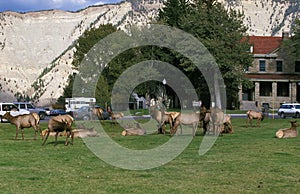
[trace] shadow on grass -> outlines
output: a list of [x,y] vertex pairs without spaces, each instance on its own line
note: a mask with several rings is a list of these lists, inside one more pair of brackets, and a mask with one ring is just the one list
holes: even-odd
[[[65,144],[65,140],[58,140],[57,142],[53,141],[51,142],[47,142],[46,141],[45,146],[48,145],[52,145],[56,146],[60,144],[64,145]],[[68,145],[72,145],[69,141]]]

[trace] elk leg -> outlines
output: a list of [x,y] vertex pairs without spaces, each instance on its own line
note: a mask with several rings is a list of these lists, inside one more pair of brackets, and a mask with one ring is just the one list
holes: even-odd
[[18,130],[19,130],[17,126],[16,128],[16,134],[15,139],[19,138],[18,137]]
[[47,131],[46,137],[45,137],[42,145],[44,145],[47,140],[50,133],[50,131]]
[[57,145],[58,141],[57,143],[57,137],[59,133],[60,132],[56,132],[55,137],[55,144],[53,145]]
[[34,131],[35,129],[34,140],[36,140],[36,136],[37,132],[35,128]]
[[72,145],[73,145],[74,137],[74,132],[73,131],[69,132],[71,133],[71,141],[72,139],[71,144]]
[[36,140],[36,136],[38,128],[37,126],[33,126],[35,132],[34,136],[34,140]]
[[21,128],[22,138],[23,141],[24,139],[24,132],[23,128]]
[[66,136],[65,146],[69,145],[68,144],[68,139],[70,135],[70,132],[69,131],[65,132],[68,134],[66,135],[67,137]]

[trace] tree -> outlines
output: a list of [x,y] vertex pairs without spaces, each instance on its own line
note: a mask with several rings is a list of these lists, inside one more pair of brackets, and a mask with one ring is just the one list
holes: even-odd
[[284,40],[279,50],[279,56],[284,59],[285,63],[288,65],[294,65],[295,61],[299,61],[300,57],[300,19],[296,19],[292,27],[292,34],[291,38],[287,39],[284,39]]
[[74,59],[72,63],[73,67],[77,69],[81,62],[85,56],[96,43],[108,35],[116,31],[116,28],[111,24],[107,24],[105,25],[101,25],[97,28],[92,28],[84,32],[82,36],[80,36],[78,40],[76,46],[75,44],[76,51],[74,54]]
[[[96,43],[108,35],[116,31],[116,28],[114,27],[110,24],[105,24],[107,25],[100,25],[99,28],[92,28],[84,32],[82,36],[78,38],[76,45],[75,44],[76,51],[74,54],[74,58],[72,64],[74,69],[78,69],[81,63],[85,56]],[[73,87],[75,76],[80,76],[80,71],[79,74],[74,74],[69,76],[68,83],[68,84],[64,89],[63,95],[58,99],[58,102],[64,103],[64,99],[66,98],[70,98],[72,97]],[[95,97],[100,101],[98,102],[100,102],[104,101],[99,99],[102,98],[107,100],[107,82],[102,78],[98,80],[98,84],[96,90],[96,95],[100,95]],[[98,90],[103,90],[102,92]]]
[[[227,96],[227,105],[230,107],[233,103],[236,107],[238,103],[238,95],[239,87],[242,82],[246,81],[243,75],[243,70],[252,64],[252,56],[249,54],[250,46],[247,41],[241,41],[246,34],[247,29],[243,24],[243,14],[234,10],[226,10],[222,4],[214,0],[197,0],[190,2],[185,2],[177,0],[169,0],[165,3],[165,7],[161,9],[158,17],[159,21],[168,25],[172,25],[189,33],[198,38],[205,46],[215,58],[223,77],[226,86]],[[205,81],[202,76],[194,76],[200,73],[195,73],[195,69],[190,61],[184,60],[178,60],[181,62],[177,66],[185,67],[186,73],[190,76],[194,83],[199,83],[195,86],[199,92],[206,88],[203,84]],[[172,8],[181,9],[176,12],[172,11],[174,9]]]

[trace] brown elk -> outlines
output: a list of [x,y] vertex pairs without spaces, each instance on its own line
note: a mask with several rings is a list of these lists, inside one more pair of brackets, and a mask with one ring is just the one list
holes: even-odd
[[213,134],[228,133],[232,133],[234,132],[233,127],[231,121],[231,116],[229,115],[224,114],[221,110],[217,108],[213,108],[213,109],[207,111],[203,120],[203,125],[204,133],[205,135],[207,131],[211,131]]
[[171,135],[174,135],[176,132],[179,125],[181,129],[181,134],[182,132],[182,124],[185,125],[191,125],[193,129],[193,136],[195,136],[196,131],[198,127],[198,125],[200,121],[200,113],[180,113],[178,117],[176,117],[174,124],[174,125],[171,131]]
[[12,124],[16,126],[16,134],[15,139],[19,138],[18,137],[18,132],[21,128],[22,138],[24,141],[24,133],[23,129],[33,127],[35,131],[34,139],[36,139],[36,135],[37,131],[41,132],[39,125],[39,117],[34,114],[29,114],[14,116],[11,115],[10,112],[6,112],[3,116],[4,119],[6,119]]
[[224,118],[224,128],[222,132],[223,133],[234,133],[233,127],[231,121],[231,116],[229,115],[225,115]]
[[264,116],[262,112],[260,112],[252,110],[248,110],[246,114],[247,114],[247,128],[248,126],[249,121],[251,126],[252,126],[252,120],[255,119],[257,120],[256,125],[257,126],[261,127],[260,126],[261,121],[265,120],[264,119]]
[[65,145],[68,145],[68,139],[71,135],[72,143],[70,144],[73,144],[74,134],[72,130],[72,124],[74,121],[73,117],[72,117],[69,115],[59,115],[54,117],[53,117],[49,120],[48,127],[46,131],[45,137],[42,145],[44,145],[47,140],[50,133],[51,132],[56,132],[55,137],[55,146],[57,143],[57,137],[60,132],[66,131],[67,133],[66,142],[65,140]]
[[112,123],[115,124],[117,123],[117,119],[122,119],[124,116],[125,115],[121,112],[116,113],[112,112],[111,111],[111,115]]
[[276,132],[276,137],[279,138],[290,138],[297,137],[298,135],[297,127],[300,125],[296,122],[298,121],[291,121],[290,124],[291,122],[291,127],[289,128],[281,129]]
[[157,104],[158,105],[150,106],[149,110],[151,117],[155,119],[157,121],[158,125],[158,133],[162,133],[165,134],[166,132],[165,128],[168,123],[170,125],[170,129],[172,128],[174,119],[179,113],[173,112],[167,112]]
[[137,122],[135,127],[126,126],[122,132],[121,135],[124,136],[140,135],[144,135],[146,134],[146,130],[141,127],[139,123],[138,124]]
[[103,113],[104,112],[102,108],[98,107],[97,107],[93,109],[93,114],[96,115],[99,120],[104,120]]
[[[207,114],[209,112],[205,107],[201,107],[200,112],[186,113],[178,113],[178,116],[176,115],[172,118],[175,119],[173,129],[172,127],[171,135],[174,135],[176,132],[179,125],[182,133],[182,124],[185,125],[191,125],[193,129],[193,136],[195,136],[197,128],[198,128],[198,123],[202,121],[203,123],[204,135],[208,127],[209,120],[207,120],[209,118]],[[205,119],[206,117],[206,120]]]

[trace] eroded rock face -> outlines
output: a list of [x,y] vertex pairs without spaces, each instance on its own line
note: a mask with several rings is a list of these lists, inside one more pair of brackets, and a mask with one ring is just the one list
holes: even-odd
[[[73,58],[75,40],[87,29],[91,27],[97,27],[101,24],[111,23],[117,27],[124,30],[131,25],[144,25],[148,23],[157,16],[159,10],[163,5],[161,0],[143,0],[145,1],[127,2],[123,2],[119,4],[92,7],[76,12],[68,12],[56,10],[23,13],[7,12],[0,13],[0,59],[1,63],[0,80],[0,97],[1,101],[15,101],[15,95],[18,93],[31,97],[38,96],[38,105],[50,104],[62,94],[64,88],[67,83],[68,76],[74,72],[71,65]],[[299,15],[299,3],[292,3],[289,1],[276,1],[220,0],[225,6],[244,11],[245,15],[245,25],[249,27],[249,35],[281,35],[282,30],[290,30],[291,23],[295,17]]]

